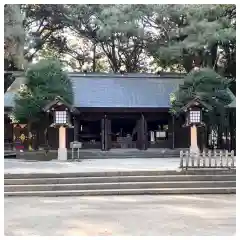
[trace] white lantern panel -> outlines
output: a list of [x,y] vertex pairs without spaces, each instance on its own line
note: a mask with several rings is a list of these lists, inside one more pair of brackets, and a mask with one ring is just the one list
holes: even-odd
[[190,111],[190,122],[193,123],[200,123],[201,121],[201,112],[199,111]]
[[55,117],[55,123],[59,124],[63,124],[67,123],[67,112],[65,111],[56,111],[55,114],[56,114]]

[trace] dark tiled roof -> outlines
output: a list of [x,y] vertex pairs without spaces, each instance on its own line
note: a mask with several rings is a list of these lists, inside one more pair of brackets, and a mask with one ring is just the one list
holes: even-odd
[[[136,108],[141,107],[158,108],[169,107],[169,94],[177,89],[179,85],[183,82],[183,75],[175,74],[165,74],[161,77],[151,74],[129,74],[125,75],[117,74],[109,74],[87,73],[86,75],[82,73],[70,73],[69,75],[73,82],[74,94],[74,107],[125,107]],[[13,107],[15,94],[22,83],[21,78],[17,78],[10,88],[4,95],[4,107]],[[233,94],[233,101],[228,107],[235,107],[236,100]]]
[[144,107],[149,108],[158,108],[169,107],[169,94],[177,89],[182,80],[181,78],[160,77],[156,77],[156,75],[139,75],[141,74],[133,75],[117,75],[87,76],[74,74],[70,77],[72,78],[74,93],[74,105],[77,107],[115,107],[138,108]]
[[[161,77],[151,74],[129,74],[125,75],[117,74],[84,74],[74,73],[69,75],[73,82],[74,96],[74,107],[121,107],[138,108],[143,107],[156,108],[169,107],[169,94],[177,89],[179,84],[184,80],[177,75],[168,75]],[[15,88],[14,91],[7,91],[4,96],[4,107],[14,107],[14,97],[17,91]]]

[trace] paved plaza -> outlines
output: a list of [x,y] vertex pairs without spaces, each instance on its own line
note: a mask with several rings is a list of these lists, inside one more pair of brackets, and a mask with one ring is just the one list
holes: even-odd
[[124,159],[85,159],[78,162],[63,162],[57,160],[51,161],[35,161],[16,159],[5,159],[4,166],[4,172],[7,173],[45,173],[78,172],[92,172],[111,171],[146,170],[175,170],[179,169],[180,159],[178,158],[128,158]]
[[77,236],[128,235],[132,236],[143,235],[147,236],[156,235],[204,235],[223,236],[235,235],[236,229],[236,202],[235,195],[173,195],[149,196],[123,196],[89,197],[70,197],[48,198],[5,198],[5,220],[4,218],[5,235],[12,236],[26,236],[30,235],[39,236]]

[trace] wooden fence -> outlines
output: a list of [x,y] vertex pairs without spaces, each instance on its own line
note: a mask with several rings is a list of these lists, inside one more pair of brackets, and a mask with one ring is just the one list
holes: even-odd
[[219,150],[221,151],[215,151],[217,150],[211,151],[209,150],[208,152],[204,151],[201,153],[193,153],[188,151],[184,152],[185,151],[180,151],[180,168],[182,169],[195,168],[226,168],[231,169],[236,168],[234,152],[233,149],[231,152],[225,151]]

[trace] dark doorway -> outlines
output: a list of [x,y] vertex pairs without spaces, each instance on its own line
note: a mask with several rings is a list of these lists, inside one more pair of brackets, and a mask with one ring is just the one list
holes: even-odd
[[163,119],[161,120],[149,120],[148,123],[148,144],[150,148],[168,148],[169,146],[168,138],[169,128],[168,123],[168,119]]
[[82,141],[83,146],[81,147],[86,148],[101,148],[101,120],[90,121],[82,120],[80,122],[78,138],[81,143]]
[[118,119],[112,119],[111,126],[111,134],[112,148],[136,148],[137,134],[136,121],[135,119],[131,119],[122,118]]

